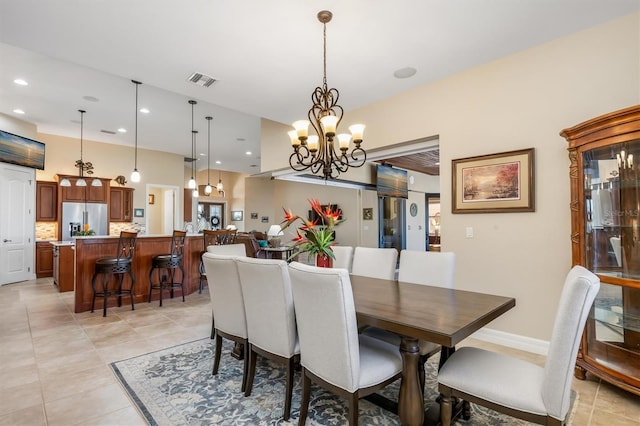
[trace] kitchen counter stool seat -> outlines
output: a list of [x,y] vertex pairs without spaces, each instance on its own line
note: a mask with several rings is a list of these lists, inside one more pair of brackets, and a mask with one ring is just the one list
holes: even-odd
[[[170,253],[156,255],[152,257],[151,268],[149,274],[149,292],[148,301],[150,304],[153,290],[159,290],[160,294],[159,305],[161,308],[163,304],[163,292],[166,288],[170,290],[170,297],[174,298],[174,289],[181,288],[183,303],[185,300],[184,288],[183,283],[185,274],[183,267],[183,257],[186,232],[182,231],[174,230],[172,235]],[[177,269],[180,269],[180,281],[176,281]],[[156,280],[154,283],[154,271]]]
[[[110,296],[118,296],[118,307],[122,306],[122,295],[128,295],[131,301],[132,310],[134,310],[134,296],[133,292],[135,283],[135,278],[132,272],[131,266],[134,255],[137,236],[137,232],[130,232],[122,231],[120,235],[116,257],[104,258],[97,259],[95,263],[94,274],[92,278],[92,287],[93,291],[91,308],[91,312],[94,313],[95,301],[98,296],[103,298],[103,317],[106,317],[107,309],[107,298]],[[123,287],[124,275],[129,274],[131,283],[128,289]],[[110,284],[114,276],[117,278],[117,286],[113,288]],[[99,275],[103,277],[99,280],[97,280]],[[98,288],[98,281],[102,285]]]

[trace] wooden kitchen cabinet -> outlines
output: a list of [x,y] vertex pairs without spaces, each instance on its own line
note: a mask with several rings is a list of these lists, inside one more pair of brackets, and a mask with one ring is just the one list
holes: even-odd
[[569,158],[571,162],[569,172],[571,192],[571,241],[573,264],[582,265],[598,275],[601,281],[600,289],[587,319],[576,362],[575,377],[582,379],[589,373],[630,392],[640,395],[640,245],[637,240],[640,233],[640,173],[637,166],[640,161],[640,104],[591,119],[561,132],[568,142]]
[[[78,176],[58,175],[57,176],[59,182],[65,177],[70,180],[72,186],[65,187],[59,185],[60,202],[79,202],[102,203],[108,203],[108,193],[110,186],[110,179],[89,177],[85,176],[84,178],[87,183],[86,187],[76,186],[76,182],[79,178]],[[90,185],[93,179],[98,179],[102,182],[102,186],[98,187]]]
[[132,212],[133,198],[133,188],[111,187],[110,190],[109,213],[109,220],[112,222],[131,222],[133,216]]
[[53,273],[54,283],[60,292],[74,291],[75,278],[74,273],[75,269],[74,254],[74,246],[70,244],[53,245]]
[[57,221],[57,182],[40,181],[36,181],[36,221]]
[[48,242],[36,242],[36,278],[49,277],[53,277],[53,246]]
[[191,222],[193,218],[192,215],[193,190],[184,188],[184,192],[183,215],[185,222]]

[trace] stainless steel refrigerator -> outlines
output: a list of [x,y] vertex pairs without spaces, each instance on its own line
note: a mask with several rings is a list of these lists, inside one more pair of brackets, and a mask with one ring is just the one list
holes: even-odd
[[107,204],[91,203],[76,203],[64,202],[62,205],[62,241],[70,240],[75,236],[75,232],[82,229],[83,225],[87,223],[90,229],[94,231],[96,235],[108,235],[107,222],[108,224],[108,217]]

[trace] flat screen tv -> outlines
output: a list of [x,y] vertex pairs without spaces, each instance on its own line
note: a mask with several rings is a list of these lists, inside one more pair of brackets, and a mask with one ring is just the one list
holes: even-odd
[[45,156],[45,144],[37,141],[0,130],[0,162],[4,162],[36,169],[44,170]]
[[385,197],[408,198],[408,191],[407,172],[406,170],[394,168],[386,165],[377,165],[376,176],[376,187],[378,196]]

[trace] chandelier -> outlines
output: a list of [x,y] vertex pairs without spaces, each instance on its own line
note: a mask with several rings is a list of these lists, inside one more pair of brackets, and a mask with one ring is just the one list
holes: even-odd
[[[356,124],[349,127],[351,134],[336,134],[343,115],[343,108],[337,104],[339,96],[338,90],[334,88],[329,89],[327,85],[326,72],[326,24],[332,20],[332,12],[324,10],[317,13],[317,18],[323,25],[323,81],[321,87],[316,87],[311,96],[313,104],[308,113],[309,120],[300,120],[293,123],[294,130],[288,132],[294,152],[290,156],[289,161],[290,167],[296,171],[303,171],[309,169],[314,174],[321,173],[324,179],[336,179],[340,173],[346,172],[351,167],[360,167],[366,162],[366,152],[361,147],[365,125]],[[315,128],[316,135],[309,136],[309,123]],[[338,141],[339,153],[334,144],[336,137]],[[350,153],[348,153],[351,140],[354,145]]]

